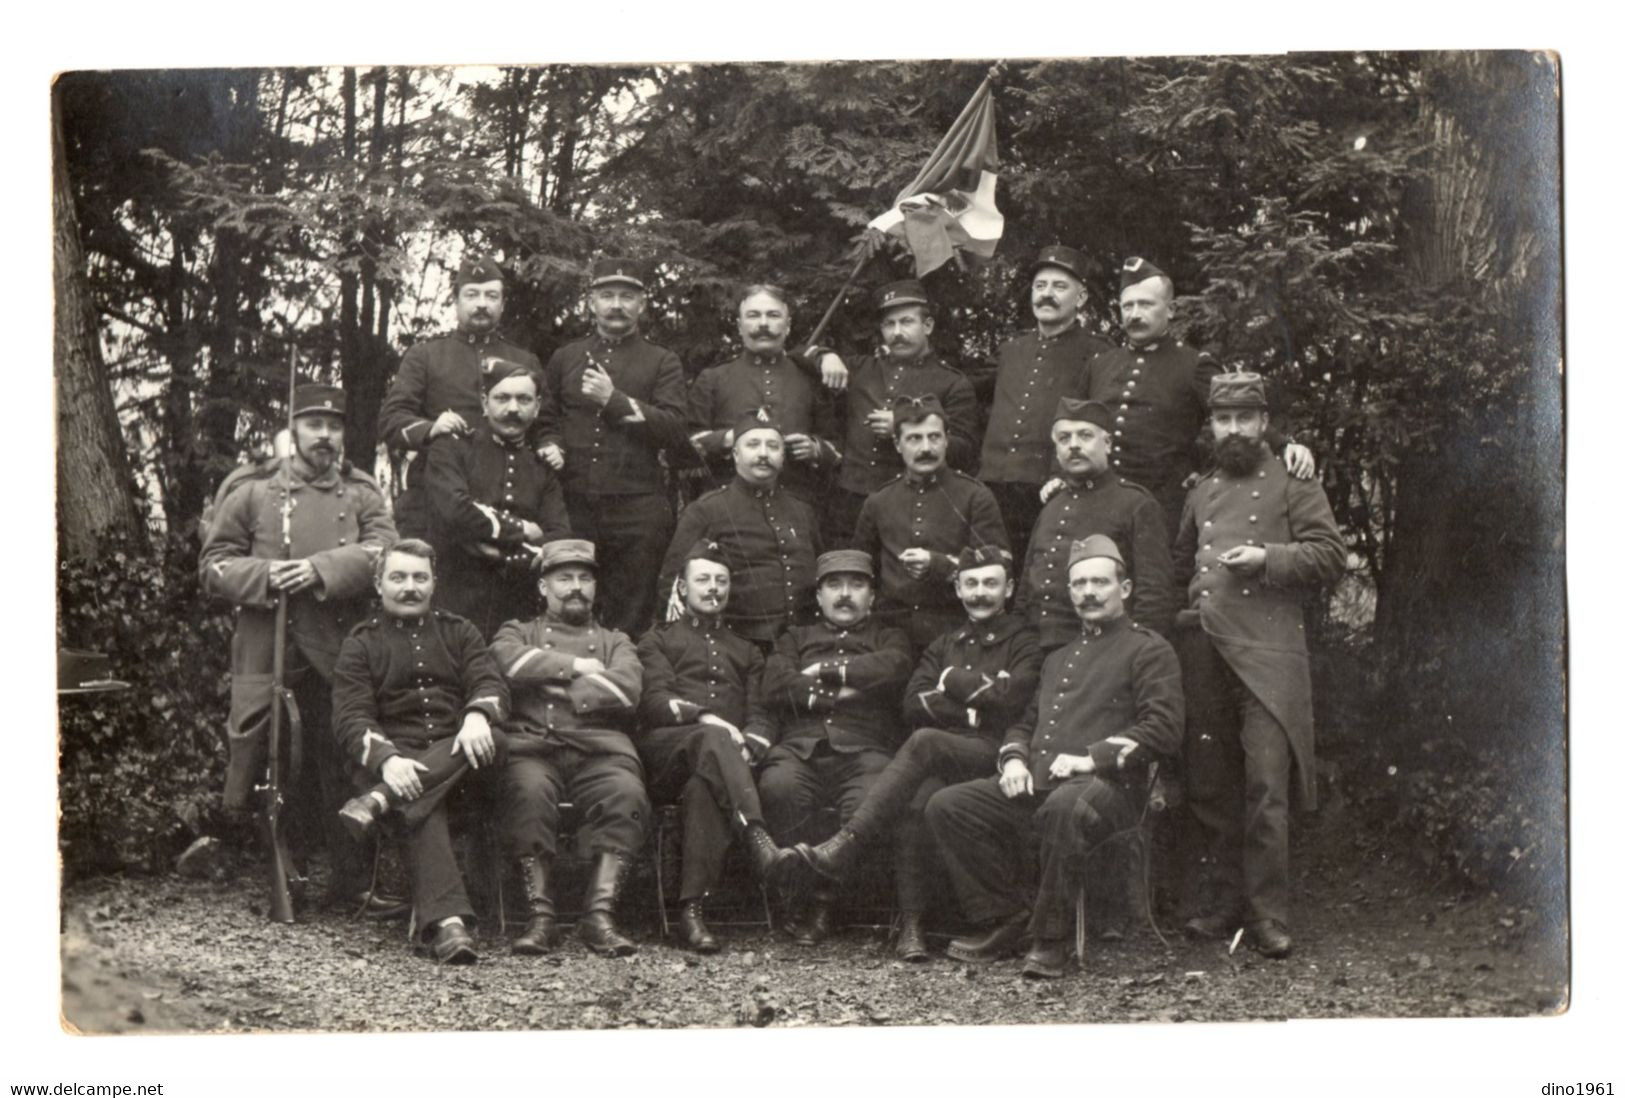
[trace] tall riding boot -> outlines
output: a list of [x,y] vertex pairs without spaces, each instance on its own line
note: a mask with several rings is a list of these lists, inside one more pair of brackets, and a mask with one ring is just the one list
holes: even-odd
[[535,855],[525,855],[518,858],[529,920],[524,930],[514,941],[512,947],[513,953],[523,955],[541,955],[549,952],[557,946],[558,942],[555,908],[551,892],[551,875],[548,868]]
[[605,852],[597,855],[592,868],[587,888],[584,914],[578,924],[578,934],[589,949],[602,955],[614,957],[630,955],[637,952],[636,945],[620,933],[614,922],[614,912],[627,866],[624,855],[614,852]]
[[772,886],[780,885],[782,875],[795,859],[791,851],[779,846],[760,822],[751,822],[746,825],[743,832],[743,839],[751,868],[760,883]]

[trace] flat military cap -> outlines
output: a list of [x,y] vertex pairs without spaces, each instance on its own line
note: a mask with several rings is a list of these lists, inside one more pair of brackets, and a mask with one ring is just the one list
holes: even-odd
[[684,563],[694,560],[705,560],[721,564],[731,569],[732,563],[717,541],[708,539],[698,539],[685,554],[683,559]]
[[877,308],[883,312],[894,307],[909,305],[929,305],[929,299],[921,282],[912,278],[889,283],[879,289],[876,299]]
[[629,285],[641,291],[645,286],[641,269],[631,259],[606,257],[595,260],[590,267],[590,286],[594,288],[617,283]]
[[1113,560],[1123,568],[1127,567],[1117,546],[1113,540],[1105,535],[1093,534],[1080,541],[1073,541],[1068,559],[1068,571],[1081,561],[1096,558],[1104,558]]
[[342,389],[334,386],[312,383],[297,385],[294,395],[292,413],[294,417],[315,413],[332,413],[342,416],[345,412],[345,395]]
[[1057,267],[1068,272],[1081,281],[1085,278],[1084,271],[1085,264],[1081,252],[1071,247],[1057,244],[1042,248],[1029,269],[1029,275],[1034,275],[1043,267]]
[[495,386],[512,377],[519,375],[530,376],[536,381],[539,394],[540,382],[530,368],[522,364],[505,359],[492,357],[483,361],[482,387],[484,392],[489,393]]
[[1103,402],[1091,400],[1079,400],[1068,397],[1061,397],[1052,418],[1052,423],[1064,420],[1089,422],[1105,429],[1110,430],[1112,419],[1110,409]]
[[493,281],[503,281],[503,275],[495,261],[487,257],[475,259],[465,259],[459,266],[454,282],[454,287],[459,289],[466,284],[478,284]]
[[1120,271],[1120,291],[1153,277],[1168,277],[1166,273],[1145,259],[1135,256],[1125,260]]
[[585,564],[597,568],[594,543],[583,539],[562,539],[543,544],[537,568],[539,573],[544,574],[557,567],[570,564]]
[[894,425],[899,426],[906,422],[919,422],[931,415],[940,416],[946,423],[946,415],[940,399],[937,394],[929,394],[900,396],[893,402],[892,407]]
[[770,406],[763,406],[754,410],[741,414],[735,421],[732,427],[736,440],[743,436],[745,432],[758,429],[772,429],[782,436],[784,432],[782,424]]
[[957,561],[957,571],[961,572],[996,564],[1004,565],[1008,573],[1013,564],[1013,556],[1009,550],[993,545],[982,545],[964,548]]
[[1253,372],[1217,373],[1211,378],[1209,404],[1210,408],[1229,407],[1249,407],[1263,409],[1268,407],[1263,376]]
[[872,560],[868,553],[860,550],[843,549],[825,552],[818,557],[816,563],[816,579],[820,581],[831,574],[850,573],[861,574],[872,579],[874,575]]

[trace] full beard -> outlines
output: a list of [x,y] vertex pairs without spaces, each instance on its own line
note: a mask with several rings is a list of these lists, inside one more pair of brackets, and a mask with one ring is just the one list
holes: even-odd
[[569,601],[560,605],[557,612],[559,619],[568,625],[577,627],[586,625],[590,621],[591,613],[591,608],[590,604],[574,601]]
[[1219,443],[1215,450],[1215,463],[1220,470],[1232,476],[1246,476],[1256,471],[1263,462],[1266,450],[1261,440],[1252,440],[1236,435],[1232,435]]

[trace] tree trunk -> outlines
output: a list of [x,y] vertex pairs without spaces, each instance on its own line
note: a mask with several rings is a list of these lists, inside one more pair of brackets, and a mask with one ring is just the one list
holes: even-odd
[[143,530],[135,490],[99,339],[95,307],[91,297],[73,197],[67,175],[60,106],[53,95],[54,317],[54,352],[57,392],[57,428],[56,451],[58,547],[62,559],[95,556],[104,537],[115,534],[135,535]]

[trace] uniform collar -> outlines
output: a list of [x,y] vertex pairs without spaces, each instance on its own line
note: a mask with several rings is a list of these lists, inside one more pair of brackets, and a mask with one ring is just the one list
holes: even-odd
[[860,621],[850,626],[840,626],[829,621],[827,617],[820,614],[819,623],[826,631],[836,635],[861,633],[867,630],[874,621],[874,615],[872,611]]
[[782,349],[772,354],[762,354],[746,350],[742,356],[742,360],[752,366],[764,369],[786,361],[788,357]]
[[487,417],[485,422],[486,430],[486,436],[497,446],[504,449],[512,449],[523,448],[525,440],[523,436],[514,440],[508,440],[499,435]]
[[284,458],[290,479],[297,486],[307,486],[321,490],[327,490],[336,486],[340,480],[340,467],[343,461],[336,461],[324,472],[313,477],[307,477],[301,473],[292,455]]
[[957,638],[962,641],[970,639],[974,636],[983,636],[989,642],[1002,639],[1025,625],[1025,619],[1010,612],[1008,608],[990,619],[978,622],[967,619],[958,631]]
[[1169,342],[1169,338],[1166,334],[1156,339],[1143,344],[1137,345],[1130,341],[1126,345],[1128,350],[1135,353],[1153,353],[1160,349],[1165,343]]
[[733,484],[736,489],[754,498],[771,498],[778,494],[779,481],[775,481],[772,485],[765,487],[748,482],[736,473]]
[[619,348],[637,342],[641,333],[641,329],[635,326],[632,330],[622,336],[616,337],[605,336],[594,327],[593,340],[599,345],[610,348]]
[[918,475],[911,471],[905,471],[904,478],[907,485],[914,488],[927,488],[934,487],[940,483],[943,477],[943,471],[940,467],[937,471],[923,476]]
[[455,338],[473,347],[484,347],[496,343],[506,342],[498,329],[494,328],[489,332],[483,334],[459,328],[455,333]]
[[1055,342],[1074,334],[1081,333],[1081,317],[1075,316],[1071,322],[1064,328],[1052,335],[1045,335],[1041,329],[1034,328],[1034,334],[1041,345]]
[[1080,622],[1081,626],[1081,635],[1086,638],[1092,638],[1112,635],[1123,630],[1128,624],[1128,617],[1126,613],[1116,618],[1098,625]]
[[690,627],[699,631],[709,633],[719,632],[725,627],[720,615],[714,619],[708,620],[686,609],[681,620],[685,621]]
[[1115,483],[1115,474],[1108,470],[1094,473],[1077,478],[1066,475],[1062,477],[1068,487],[1075,492],[1085,492],[1097,490]]
[[552,616],[548,611],[544,610],[541,616],[536,620],[543,628],[570,633],[588,634],[594,631],[596,627],[596,619],[590,618],[585,625],[579,626],[571,625],[559,617]]

